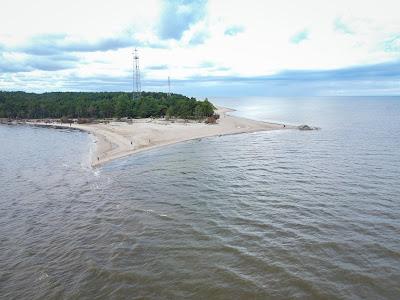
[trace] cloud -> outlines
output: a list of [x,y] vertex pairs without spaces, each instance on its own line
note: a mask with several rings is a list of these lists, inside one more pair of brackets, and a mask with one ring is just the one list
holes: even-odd
[[252,95],[257,96],[322,96],[345,95],[396,95],[400,94],[400,87],[398,83],[400,79],[400,61],[390,62],[365,66],[357,66],[346,68],[331,70],[319,70],[285,71],[273,75],[253,76],[248,77],[240,76],[193,76],[187,79],[179,81],[175,80],[175,84],[174,89],[179,89],[179,91],[204,96],[248,96]]
[[131,47],[142,43],[127,35],[122,35],[114,37],[103,38],[95,41],[75,40],[71,39],[65,34],[46,34],[32,37],[26,44],[14,48],[13,50],[35,55],[53,55],[65,52],[90,52],[114,50],[127,47]]
[[243,26],[235,25],[233,26],[231,26],[227,28],[224,32],[225,35],[232,36],[236,36],[238,34],[243,32],[244,31],[244,27]]
[[15,73],[29,71],[32,70],[26,66],[27,65],[19,64],[12,64],[7,61],[0,55],[0,74],[9,73]]
[[206,40],[210,37],[210,34],[206,29],[194,32],[190,39],[188,43],[189,45],[194,46],[202,44],[204,44]]
[[385,52],[396,52],[400,54],[400,34],[397,34],[388,39],[384,41],[382,46]]
[[[45,5],[32,5],[21,11],[21,4],[27,5],[23,0],[4,0],[8,2],[0,12],[0,74],[6,74],[0,86],[18,86],[18,78],[25,74],[30,88],[40,74],[49,84],[38,84],[36,89],[61,88],[68,89],[70,84],[82,90],[91,89],[130,89],[129,79],[122,81],[104,77],[103,85],[96,85],[104,73],[114,77],[129,75],[132,67],[132,47],[140,47],[140,61],[143,77],[151,87],[156,86],[156,79],[174,77],[175,83],[190,92],[195,89],[196,83],[190,81],[195,75],[206,92],[211,90],[211,86],[230,86],[224,91],[230,94],[232,85],[242,86],[242,93],[251,92],[263,93],[267,87],[272,94],[278,87],[287,86],[287,93],[295,93],[297,84],[302,87],[302,93],[311,92],[312,85],[321,92],[330,85],[337,87],[369,81],[371,86],[375,84],[392,85],[395,77],[389,74],[394,65],[370,65],[400,59],[400,43],[398,9],[398,0],[381,0],[381,6],[374,5],[373,1],[364,1],[362,6],[356,1],[337,0],[333,3],[323,3],[318,0],[307,0],[307,5],[293,6],[289,1],[271,2],[255,0],[241,1],[217,0],[147,0],[142,2],[134,0],[120,0],[97,6],[95,0],[88,0],[80,4],[78,9],[67,0],[43,0]],[[214,62],[213,66],[201,65],[205,61]],[[364,70],[352,66],[368,64]],[[75,78],[67,76],[70,72],[81,76]],[[245,55],[246,59],[238,59],[238,55]]]
[[300,81],[326,81],[333,80],[342,81],[365,80],[384,80],[389,79],[396,80],[400,79],[400,61],[394,61],[385,63],[362,66],[357,66],[332,70],[313,70],[291,71],[284,71],[272,76],[265,77],[265,79],[271,80]]
[[208,76],[203,78],[199,77],[192,77],[191,79],[195,81],[207,81],[222,82],[226,81],[231,82],[245,82],[249,83],[254,82],[279,81],[291,81],[295,82],[316,81],[346,81],[369,80],[396,80],[400,79],[400,61],[399,61],[363,66],[357,66],[346,68],[331,70],[303,70],[291,71],[293,70],[283,71],[273,75],[253,76],[249,77],[237,76],[212,77]]
[[56,71],[70,69],[75,67],[79,61],[79,58],[73,55],[69,54],[59,54],[47,57],[48,56],[29,56],[21,58],[11,55],[5,55],[0,52],[0,73],[9,73],[30,72],[35,70],[50,71]]
[[190,86],[193,92],[199,95],[205,96],[228,95],[227,90],[231,95],[296,96],[318,96],[341,95],[395,95],[400,93],[400,87],[398,83],[400,79],[400,61],[364,66],[358,66],[347,68],[332,70],[314,70],[292,71],[285,71],[272,75],[254,76],[250,77],[236,76],[193,76],[185,80],[181,81],[181,85]]
[[213,68],[217,65],[214,62],[210,61],[204,61],[198,65],[200,66],[198,67],[203,68]]
[[199,64],[196,68],[199,69],[205,69],[210,71],[223,72],[229,71],[230,69],[229,67],[221,66],[220,66],[215,63],[211,61],[203,61],[203,62]]
[[32,70],[52,71],[56,71],[70,69],[74,68],[76,65],[76,61],[68,59],[60,59],[61,55],[59,55],[57,59],[57,57],[52,58],[44,57],[36,58],[38,57],[28,59],[28,60],[24,62],[25,65]]
[[[100,75],[88,75],[84,76],[75,74],[67,74],[57,79],[57,84],[49,82],[48,77],[44,73],[33,79],[24,73],[19,73],[14,76],[13,80],[17,79],[18,83],[17,90],[24,86],[24,90],[36,92],[44,92],[40,87],[46,87],[45,91],[90,91],[94,92],[109,91],[125,91],[130,92],[132,89],[132,79],[131,75],[117,76],[113,76],[104,74]],[[149,80],[143,79],[142,83],[146,88],[148,90],[160,91],[164,88],[167,89],[167,80]],[[4,88],[1,83],[7,81],[6,77],[1,80],[4,75],[0,75],[0,90]],[[8,87],[7,90],[11,90]]]
[[[295,96],[363,95],[394,95],[400,93],[400,87],[398,83],[400,79],[400,60],[386,63],[331,70],[320,70],[284,71],[273,75],[253,76],[249,77],[239,76],[192,76],[185,79],[173,79],[173,92],[179,92],[191,95],[212,96],[221,95],[228,96],[232,95]],[[86,75],[88,76],[70,74],[58,79],[57,86],[47,85],[47,90],[82,91],[131,91],[132,79],[129,73],[122,76],[100,75]],[[25,84],[34,90],[46,84],[47,76],[36,78],[25,76],[26,72],[17,74],[19,81],[18,89]],[[166,80],[156,80],[146,77],[142,82],[143,90],[163,91],[167,89]],[[203,67],[214,67],[214,63],[204,62]],[[6,82],[4,74],[0,76],[0,82]]]
[[168,65],[164,64],[160,65],[154,65],[146,67],[146,69],[151,70],[165,70],[169,68]]
[[298,44],[308,39],[309,35],[309,31],[306,29],[297,33],[291,37],[290,41],[294,44]]
[[206,14],[206,8],[207,0],[192,0],[194,1],[186,0],[165,0],[163,3],[163,7],[158,27],[158,31],[160,39],[171,39],[180,40],[182,37],[184,32],[190,28],[190,26],[201,20]]
[[351,35],[355,33],[350,29],[350,27],[348,25],[343,22],[342,18],[336,18],[334,22],[334,29],[339,32],[346,34],[350,34]]

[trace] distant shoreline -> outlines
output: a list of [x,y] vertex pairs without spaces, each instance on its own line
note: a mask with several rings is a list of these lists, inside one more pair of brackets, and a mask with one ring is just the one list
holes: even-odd
[[192,122],[177,122],[173,120],[155,119],[136,119],[131,123],[114,121],[107,124],[100,123],[96,124],[84,124],[40,123],[29,121],[22,123],[28,125],[66,129],[75,129],[84,131],[92,134],[95,138],[94,142],[96,145],[92,158],[91,165],[95,167],[116,159],[148,150],[157,148],[186,141],[216,136],[263,131],[290,129],[297,129],[297,126],[287,125],[258,121],[234,116],[227,114],[235,110],[223,107],[218,107],[216,113],[221,116],[216,124],[208,124],[191,121]]

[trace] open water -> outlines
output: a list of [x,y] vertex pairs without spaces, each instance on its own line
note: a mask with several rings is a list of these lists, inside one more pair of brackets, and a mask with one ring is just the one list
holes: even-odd
[[93,141],[88,134],[76,131],[0,125],[0,299],[296,299],[400,299],[400,99],[367,97],[341,98],[222,98],[212,99],[215,103],[239,109],[235,114],[256,119],[319,126],[323,130],[306,132],[290,130],[216,137],[182,143],[120,159],[94,170],[88,164]]

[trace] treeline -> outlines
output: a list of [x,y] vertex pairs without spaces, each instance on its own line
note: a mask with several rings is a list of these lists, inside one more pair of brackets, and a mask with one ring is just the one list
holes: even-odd
[[214,111],[214,106],[207,100],[201,101],[178,94],[171,94],[169,97],[166,93],[150,92],[142,92],[138,99],[132,100],[132,94],[123,92],[57,92],[38,94],[34,93],[16,92],[0,92],[0,118],[25,119],[62,118],[62,117],[75,118],[118,118],[127,117],[132,118],[165,117],[163,116],[190,119],[198,119],[207,117],[213,115]]

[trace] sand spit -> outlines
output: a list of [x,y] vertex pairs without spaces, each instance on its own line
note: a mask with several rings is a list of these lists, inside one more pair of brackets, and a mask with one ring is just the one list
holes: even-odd
[[63,128],[79,129],[91,133],[95,138],[96,147],[93,153],[92,162],[93,167],[98,166],[112,160],[143,151],[163,146],[195,139],[221,135],[234,134],[283,129],[296,129],[297,127],[293,126],[252,120],[229,115],[233,110],[227,108],[219,107],[216,112],[221,116],[217,124],[210,125],[203,123],[193,122],[178,122],[173,120],[153,119],[134,119],[131,123],[114,121],[116,122],[93,124],[63,124],[28,122],[25,124]]

